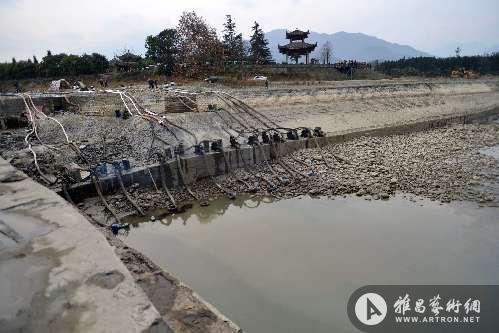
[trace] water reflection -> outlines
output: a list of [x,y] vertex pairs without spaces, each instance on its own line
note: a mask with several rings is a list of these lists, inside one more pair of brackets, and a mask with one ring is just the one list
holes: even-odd
[[[253,209],[260,207],[261,204],[270,204],[276,201],[276,198],[264,196],[263,197],[257,196],[247,197],[239,197],[234,200],[217,200],[211,201],[209,206],[202,207],[197,203],[192,203],[192,208],[188,209],[182,213],[178,213],[170,214],[167,209],[159,209],[148,211],[145,217],[135,215],[129,216],[123,220],[125,223],[129,223],[134,228],[139,227],[140,223],[161,223],[162,225],[169,226],[173,223],[179,223],[183,225],[186,225],[191,222],[198,222],[202,224],[208,224],[217,220],[217,218],[224,215],[230,207]],[[151,221],[152,216],[156,221]]]
[[486,148],[480,150],[480,153],[494,158],[497,159],[499,159],[499,145],[495,146]]

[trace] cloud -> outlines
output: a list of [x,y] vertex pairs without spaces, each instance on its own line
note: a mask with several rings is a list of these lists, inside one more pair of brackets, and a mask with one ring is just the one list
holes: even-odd
[[183,11],[195,10],[220,32],[227,13],[232,15],[239,29],[247,39],[251,31],[251,26],[256,19],[266,31],[278,28],[300,28],[329,33],[339,31],[362,32],[394,42],[410,45],[422,50],[432,50],[442,45],[473,42],[493,45],[499,38],[499,2],[495,0],[478,0],[474,1],[458,0],[405,0],[329,0],[219,0],[209,4],[203,0],[166,1],[162,0],[123,0],[119,1],[101,0],[72,1],[62,0],[0,0],[0,60],[8,60],[13,56],[19,59],[34,55],[41,56],[48,50],[67,53],[98,52],[111,56],[118,50],[128,47],[139,53],[144,52],[144,40],[147,35],[157,33],[165,28],[174,26]]

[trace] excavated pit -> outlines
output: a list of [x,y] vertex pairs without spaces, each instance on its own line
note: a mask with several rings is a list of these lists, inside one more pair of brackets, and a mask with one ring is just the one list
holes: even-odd
[[[239,221],[232,227],[223,212],[238,210],[226,200],[236,194],[235,206],[241,206],[249,195],[260,197],[270,196],[276,200],[272,214],[278,222],[272,235],[277,235],[288,220],[299,217],[303,207],[321,205],[315,201],[292,199],[305,196],[326,198],[327,211],[345,210],[338,223],[327,225],[327,235],[345,227],[347,212],[358,206],[367,213],[358,219],[367,220],[374,209],[389,213],[397,224],[407,212],[428,212],[430,221],[436,222],[443,216],[446,230],[451,233],[455,203],[466,201],[459,210],[470,214],[470,220],[482,229],[486,219],[496,216],[499,203],[498,162],[493,155],[499,142],[499,128],[495,120],[499,112],[499,96],[497,79],[475,81],[366,81],[343,83],[322,83],[304,87],[275,85],[269,90],[196,86],[182,88],[198,95],[196,112],[164,113],[165,120],[182,127],[166,130],[163,126],[135,116],[128,119],[114,117],[115,111],[126,112],[118,95],[109,93],[83,93],[52,98],[64,101],[64,112],[58,113],[57,103],[34,98],[35,104],[57,118],[87,161],[62,142],[62,133],[58,125],[47,120],[39,121],[39,141],[33,146],[42,170],[57,179],[50,187],[74,203],[107,237],[118,250],[119,256],[146,292],[171,327],[216,327],[223,317],[205,301],[198,301],[195,313],[179,312],[173,304],[177,296],[191,291],[168,273],[177,274],[210,302],[250,332],[265,331],[264,327],[279,327],[283,332],[300,325],[292,319],[301,318],[301,325],[325,330],[343,329],[341,317],[329,323],[323,311],[291,306],[296,300],[253,299],[268,313],[253,313],[231,297],[239,292],[248,296],[239,298],[252,304],[247,281],[234,287],[230,297],[219,299],[215,287],[212,291],[192,276],[202,275],[216,274],[219,260],[244,261],[244,255],[230,258],[213,255],[216,263],[202,271],[183,269],[196,267],[191,256],[170,257],[160,255],[167,250],[169,254],[194,253],[193,248],[179,246],[178,241],[196,237],[200,230],[192,220],[204,223],[215,219],[222,226],[214,232],[222,237],[226,233],[244,234],[245,227],[239,223],[248,212],[241,208],[232,219]],[[248,128],[264,129],[271,122],[285,128],[321,127],[327,135],[269,144],[247,145]],[[43,183],[25,146],[23,128],[2,130],[0,149],[3,157],[38,181]],[[130,86],[127,90],[142,105],[155,112],[166,109],[165,94],[171,93],[171,87],[151,90]],[[193,154],[194,132],[197,142],[222,140],[224,150]],[[230,109],[220,93],[227,93],[264,114],[264,119],[243,108]],[[146,236],[151,227],[159,234],[174,231],[167,247],[162,241],[148,243]],[[181,140],[188,151],[177,159],[168,156]],[[98,177],[98,186],[79,168],[87,162]],[[314,216],[311,212],[296,223],[317,219],[326,224],[330,213]],[[352,194],[361,199],[347,199],[342,206],[328,200]],[[289,203],[297,209],[293,216],[278,213]],[[130,227],[119,230],[117,239],[109,228],[114,223]],[[229,135],[234,135],[241,145],[237,148],[230,147]],[[271,285],[259,285],[255,295],[266,293]],[[247,320],[259,315],[266,318],[259,324]],[[206,241],[207,248],[221,240],[214,237]],[[265,271],[258,261],[254,261],[255,272]],[[136,221],[161,221],[152,227]],[[423,198],[433,200],[422,202],[422,208],[412,202]],[[98,188],[113,212],[98,197]],[[237,242],[219,250],[229,253]],[[278,257],[271,263],[277,268],[283,258]],[[252,243],[259,247],[259,237],[253,235]],[[249,220],[266,220],[258,213]],[[480,266],[491,280],[494,273]],[[245,274],[236,264],[234,274]],[[324,306],[336,307],[339,303],[326,302]],[[411,233],[400,223],[401,233]],[[277,288],[276,292],[287,293],[291,290]],[[442,237],[438,241],[449,242],[454,239]],[[323,238],[323,242],[336,243],[334,239]],[[382,230],[388,225],[376,220]],[[410,194],[410,202],[400,198]],[[366,229],[365,220],[357,228]],[[162,223],[172,227],[164,231]],[[462,251],[474,250],[463,245]],[[477,213],[476,206],[486,207]],[[57,147],[56,153],[47,146]]]

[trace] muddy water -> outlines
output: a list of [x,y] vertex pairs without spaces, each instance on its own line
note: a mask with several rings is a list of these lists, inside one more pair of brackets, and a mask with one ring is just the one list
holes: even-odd
[[367,201],[361,198],[319,199],[303,198],[265,202],[252,199],[214,202],[208,207],[196,207],[187,213],[160,221],[141,223],[131,230],[125,242],[144,253],[161,266],[181,278],[247,332],[357,332],[348,320],[346,313],[347,300],[354,290],[366,284],[499,284],[499,212],[497,208],[477,208],[470,206],[453,206],[424,201],[413,202],[399,196],[389,201]]
[[488,156],[494,157],[495,159],[499,159],[499,146],[494,146],[492,147],[491,147],[480,150],[481,153]]

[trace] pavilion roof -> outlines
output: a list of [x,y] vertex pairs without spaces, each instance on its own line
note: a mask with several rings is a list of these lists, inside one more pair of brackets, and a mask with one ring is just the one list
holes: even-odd
[[300,30],[296,29],[292,31],[286,31],[286,39],[292,39],[290,40],[297,39],[304,39],[308,37],[309,33],[309,31],[302,31]]
[[312,44],[299,41],[301,42],[292,42],[282,46],[278,45],[279,52],[284,54],[289,53],[299,53],[301,52],[306,53],[311,52],[317,47],[317,43]]
[[130,52],[127,52],[117,57],[121,62],[138,62],[141,60],[141,56],[137,55],[134,54]]

